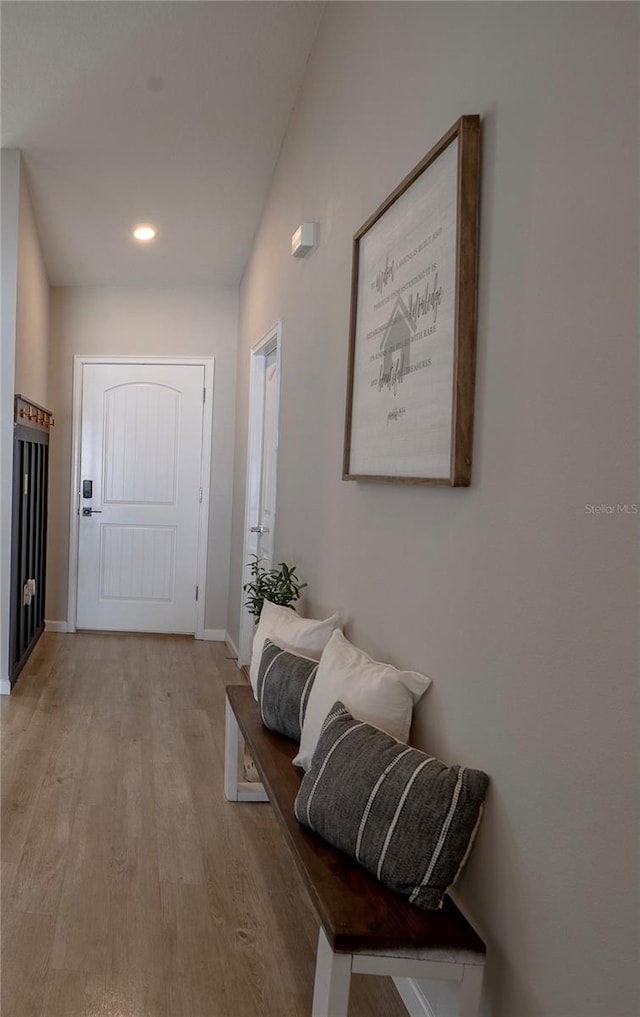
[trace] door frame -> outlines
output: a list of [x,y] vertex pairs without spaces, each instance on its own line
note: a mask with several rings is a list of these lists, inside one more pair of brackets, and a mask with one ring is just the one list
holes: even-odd
[[[268,353],[276,351],[277,380],[276,449],[278,444],[280,407],[281,373],[282,322],[279,318],[274,324],[250,349],[249,409],[244,524],[239,636],[238,645],[238,666],[249,664],[254,626],[253,618],[244,607],[245,595],[242,587],[251,578],[247,565],[249,529],[259,523],[255,509],[259,502],[257,494],[261,479],[261,456],[263,439],[265,358]],[[276,460],[276,501],[277,505],[277,464]]]
[[77,616],[78,550],[79,530],[80,486],[83,374],[85,365],[89,365],[200,366],[204,368],[206,395],[204,399],[200,477],[202,492],[202,500],[199,504],[197,565],[196,584],[198,588],[198,598],[195,602],[194,635],[195,639],[204,639],[208,544],[209,532],[209,514],[214,386],[214,357],[90,356],[73,355],[72,440],[68,574],[67,632],[75,632]]

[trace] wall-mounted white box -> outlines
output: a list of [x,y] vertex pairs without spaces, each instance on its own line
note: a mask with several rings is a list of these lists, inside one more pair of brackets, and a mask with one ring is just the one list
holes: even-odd
[[314,222],[308,222],[301,224],[292,236],[292,247],[291,252],[293,257],[303,257],[318,244],[319,224]]

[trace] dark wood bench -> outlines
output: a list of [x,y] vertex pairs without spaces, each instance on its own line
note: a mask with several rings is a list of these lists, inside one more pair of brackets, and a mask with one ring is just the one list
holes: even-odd
[[[291,763],[297,751],[296,744],[268,730],[261,722],[251,687],[244,685],[227,686],[225,760],[225,794],[229,801],[269,801],[282,828],[287,843],[320,922],[312,1017],[347,1017],[351,973],[383,974],[393,976],[402,994],[401,978],[445,979],[459,983],[459,1017],[478,1017],[485,953],[484,943],[451,899],[447,897],[441,911],[425,911],[415,907],[377,881],[367,871],[296,820],[293,807],[303,773]],[[263,784],[246,783],[242,780],[242,740],[254,761]]]

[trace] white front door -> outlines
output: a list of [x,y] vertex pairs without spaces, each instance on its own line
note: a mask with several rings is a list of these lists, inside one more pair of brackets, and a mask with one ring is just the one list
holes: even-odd
[[186,633],[195,632],[203,425],[203,399],[205,368],[201,365],[151,364],[90,364],[83,364],[77,599],[76,627],[86,629]]

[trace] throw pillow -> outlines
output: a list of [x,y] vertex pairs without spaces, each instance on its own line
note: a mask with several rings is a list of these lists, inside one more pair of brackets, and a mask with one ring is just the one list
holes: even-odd
[[479,822],[488,781],[484,772],[459,766],[449,766],[419,750],[406,745],[370,725],[354,719],[340,702],[335,703],[325,722],[309,772],[304,776],[294,807],[296,817],[336,847],[351,855],[381,882],[409,899],[412,904],[425,909],[440,909],[446,890],[454,883],[468,855]]
[[318,661],[289,652],[267,638],[262,651],[258,677],[257,692],[258,705],[263,723],[270,729],[286,736],[299,743],[308,699],[318,667]]
[[301,737],[300,750],[293,763],[308,769],[325,719],[333,703],[339,699],[359,719],[375,725],[402,741],[408,741],[414,705],[429,687],[431,678],[413,671],[400,671],[390,665],[375,661],[348,641],[341,632],[335,631],[322,654],[318,671],[309,699]]
[[290,608],[264,601],[259,622],[254,636],[250,672],[250,682],[257,698],[257,685],[260,662],[265,639],[269,638],[285,649],[303,653],[318,660],[333,631],[341,626],[340,616],[336,613],[326,620],[320,620],[303,618]]

